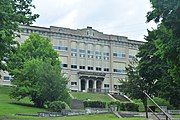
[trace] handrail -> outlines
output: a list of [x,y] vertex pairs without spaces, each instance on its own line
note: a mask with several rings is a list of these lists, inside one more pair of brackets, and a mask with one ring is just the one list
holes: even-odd
[[172,120],[168,114],[163,110],[161,108],[149,95],[144,91],[143,92],[155,105],[163,112],[166,117],[166,120],[168,120],[169,117],[169,120]]
[[155,114],[151,108],[147,106],[147,107],[158,119],[159,120],[161,119]]

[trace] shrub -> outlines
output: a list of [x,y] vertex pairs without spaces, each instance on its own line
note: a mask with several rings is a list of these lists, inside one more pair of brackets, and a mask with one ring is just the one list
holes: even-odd
[[134,103],[125,103],[126,110],[129,111],[139,111],[138,107],[139,109],[139,107],[140,106]]
[[83,104],[84,102],[84,107],[98,108],[105,108],[106,106],[106,102],[98,101],[84,101]]
[[117,111],[118,111],[120,107],[120,103],[121,104],[119,100],[114,100],[108,103],[108,107],[112,107],[110,106],[113,105],[117,106]]
[[125,111],[139,111],[139,105],[134,103],[121,103],[120,106],[120,110]]
[[65,102],[59,101],[54,101],[48,104],[48,109],[53,112],[61,112],[63,108],[64,109],[65,109],[67,105]]

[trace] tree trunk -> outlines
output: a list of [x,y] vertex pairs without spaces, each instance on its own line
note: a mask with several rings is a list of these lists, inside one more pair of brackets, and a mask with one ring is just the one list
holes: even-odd
[[144,108],[146,113],[146,118],[148,118],[148,114],[147,103],[147,97],[145,97],[145,99],[143,101]]

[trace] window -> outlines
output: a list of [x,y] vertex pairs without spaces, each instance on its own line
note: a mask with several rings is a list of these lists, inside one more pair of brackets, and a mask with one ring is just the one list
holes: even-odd
[[106,88],[109,88],[109,84],[104,84],[105,89]]
[[71,65],[71,68],[77,69],[77,65]]
[[88,65],[88,70],[93,70],[93,67],[89,66]]
[[120,87],[120,85],[114,85],[114,89],[119,89]]
[[96,56],[96,59],[101,59],[101,52],[97,51],[95,52]]
[[109,60],[109,53],[104,53],[104,60]]
[[58,50],[63,51],[67,51],[69,49],[66,47],[62,47],[64,46],[58,48],[60,49]]
[[117,73],[126,74],[126,71],[122,69],[113,69],[113,71]]
[[9,76],[4,76],[4,81],[10,81],[12,78]]
[[69,49],[67,47],[61,46],[53,46],[55,50],[63,51],[67,51]]
[[93,58],[94,52],[95,51],[89,50],[87,51],[88,55],[88,58]]
[[113,53],[113,57],[121,58],[125,58],[126,56],[126,54],[117,53]]
[[85,69],[85,66],[79,66],[79,69]]
[[76,48],[72,48],[71,51],[71,56],[77,56],[77,49]]
[[109,68],[104,68],[104,71],[109,72]]
[[85,50],[80,49],[79,51],[81,59],[82,58],[86,57],[85,56]]
[[63,67],[67,68],[68,66],[68,64],[62,64],[62,68]]
[[101,68],[100,67],[96,67],[96,71],[101,71]]
[[129,59],[131,59],[135,57],[133,55],[129,55]]
[[71,82],[71,86],[76,86],[77,84],[77,82]]

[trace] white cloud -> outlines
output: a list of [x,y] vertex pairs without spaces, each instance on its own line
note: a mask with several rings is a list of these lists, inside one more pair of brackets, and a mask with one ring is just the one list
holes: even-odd
[[84,28],[87,26],[91,26],[95,29],[100,31],[101,32],[109,34],[116,34],[129,37],[131,39],[143,40],[145,34],[147,34],[146,29],[149,28],[157,26],[153,23],[146,24],[146,17],[145,17],[147,12],[150,11],[150,4],[148,0],[127,0],[129,1],[121,0],[33,0],[34,5],[35,3],[36,9],[33,11],[40,14],[40,18],[38,18],[36,23],[34,24],[36,25],[49,27],[50,25],[62,27],[75,28]]

